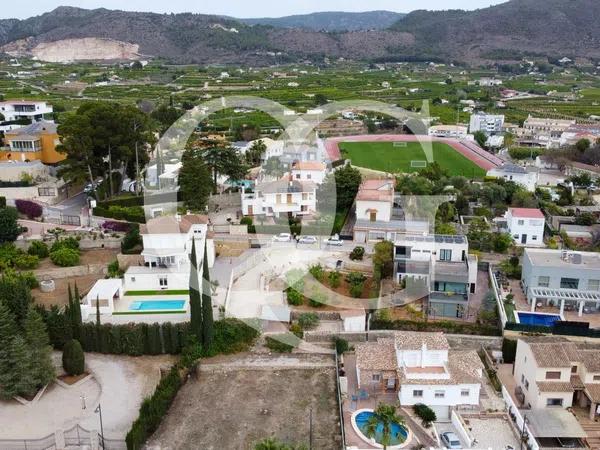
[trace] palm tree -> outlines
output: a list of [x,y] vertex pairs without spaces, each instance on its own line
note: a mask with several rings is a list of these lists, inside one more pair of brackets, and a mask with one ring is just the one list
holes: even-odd
[[373,414],[369,419],[367,423],[366,430],[367,436],[372,439],[375,437],[378,428],[380,424],[383,426],[381,434],[382,435],[380,444],[383,445],[384,450],[386,450],[388,445],[390,445],[392,438],[395,437],[400,438],[400,436],[392,436],[392,425],[397,424],[403,426],[405,425],[405,421],[403,417],[398,415],[396,406],[380,403],[375,410]]

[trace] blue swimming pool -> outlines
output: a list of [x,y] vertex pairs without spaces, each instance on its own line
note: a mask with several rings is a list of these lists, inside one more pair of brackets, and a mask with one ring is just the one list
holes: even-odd
[[[397,446],[405,442],[409,433],[408,429],[400,424],[394,423],[391,428],[392,436],[389,446]],[[371,411],[361,411],[354,418],[356,425],[362,434],[368,439],[367,431],[369,419],[375,414]],[[381,443],[382,441],[383,423],[379,423],[376,429],[376,432],[374,438],[377,443]]]
[[186,302],[185,300],[141,300],[132,302],[129,306],[129,310],[134,311],[156,311],[179,310],[183,310]]
[[560,316],[555,314],[547,314],[516,311],[515,313],[517,316],[519,323],[530,325],[545,326],[552,327],[555,322],[562,320]]

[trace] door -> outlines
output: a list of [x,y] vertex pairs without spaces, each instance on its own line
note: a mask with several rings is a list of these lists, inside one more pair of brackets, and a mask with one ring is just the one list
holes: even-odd
[[253,215],[253,207],[254,206],[250,205],[248,207],[248,215],[251,216]]
[[524,233],[521,237],[521,244],[526,244],[527,242],[527,235],[525,234]]
[[371,222],[375,222],[376,221],[377,213],[376,211],[371,211],[370,214],[370,220]]
[[287,204],[291,204],[292,202],[292,194],[287,194]]

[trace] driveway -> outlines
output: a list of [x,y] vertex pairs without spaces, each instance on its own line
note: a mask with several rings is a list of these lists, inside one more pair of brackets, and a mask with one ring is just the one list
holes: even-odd
[[441,441],[440,435],[445,432],[452,432],[456,434],[460,440],[461,444],[464,449],[471,448],[460,436],[457,430],[451,422],[435,422],[435,427],[437,431],[438,437]]

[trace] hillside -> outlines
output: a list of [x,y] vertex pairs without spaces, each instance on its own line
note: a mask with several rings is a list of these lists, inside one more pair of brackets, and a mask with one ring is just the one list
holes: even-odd
[[268,25],[281,28],[298,28],[316,31],[343,31],[376,30],[386,29],[406,15],[404,14],[387,11],[354,12],[322,12],[273,18],[261,18],[237,19],[241,22],[250,25]]
[[519,60],[525,56],[565,56],[596,57],[600,56],[600,29],[595,18],[600,16],[600,3],[596,0],[512,0],[506,3],[474,11],[416,11],[407,15],[390,28],[395,31],[407,32],[413,35],[418,47],[438,56],[470,62],[477,62],[483,60]]
[[[512,61],[534,56],[600,57],[600,29],[594,19],[600,16],[600,2],[596,0],[512,0],[503,4],[474,11],[417,11],[407,15],[387,29],[371,30],[353,30],[366,16],[360,14],[352,19],[345,13],[318,13],[302,19],[282,18],[279,26],[264,24],[249,25],[230,18],[198,14],[162,14],[62,7],[40,16],[22,20],[0,20],[0,50],[13,55],[33,55],[55,61],[65,61],[95,58],[100,59],[126,59],[158,57],[177,63],[200,63],[268,65],[308,58],[320,61],[325,57],[375,61],[424,60],[459,61],[474,64],[490,61]],[[312,30],[307,24],[312,20],[317,28],[341,27],[351,30],[331,32]],[[303,27],[288,28],[286,23],[293,26],[294,20],[304,23]]]

